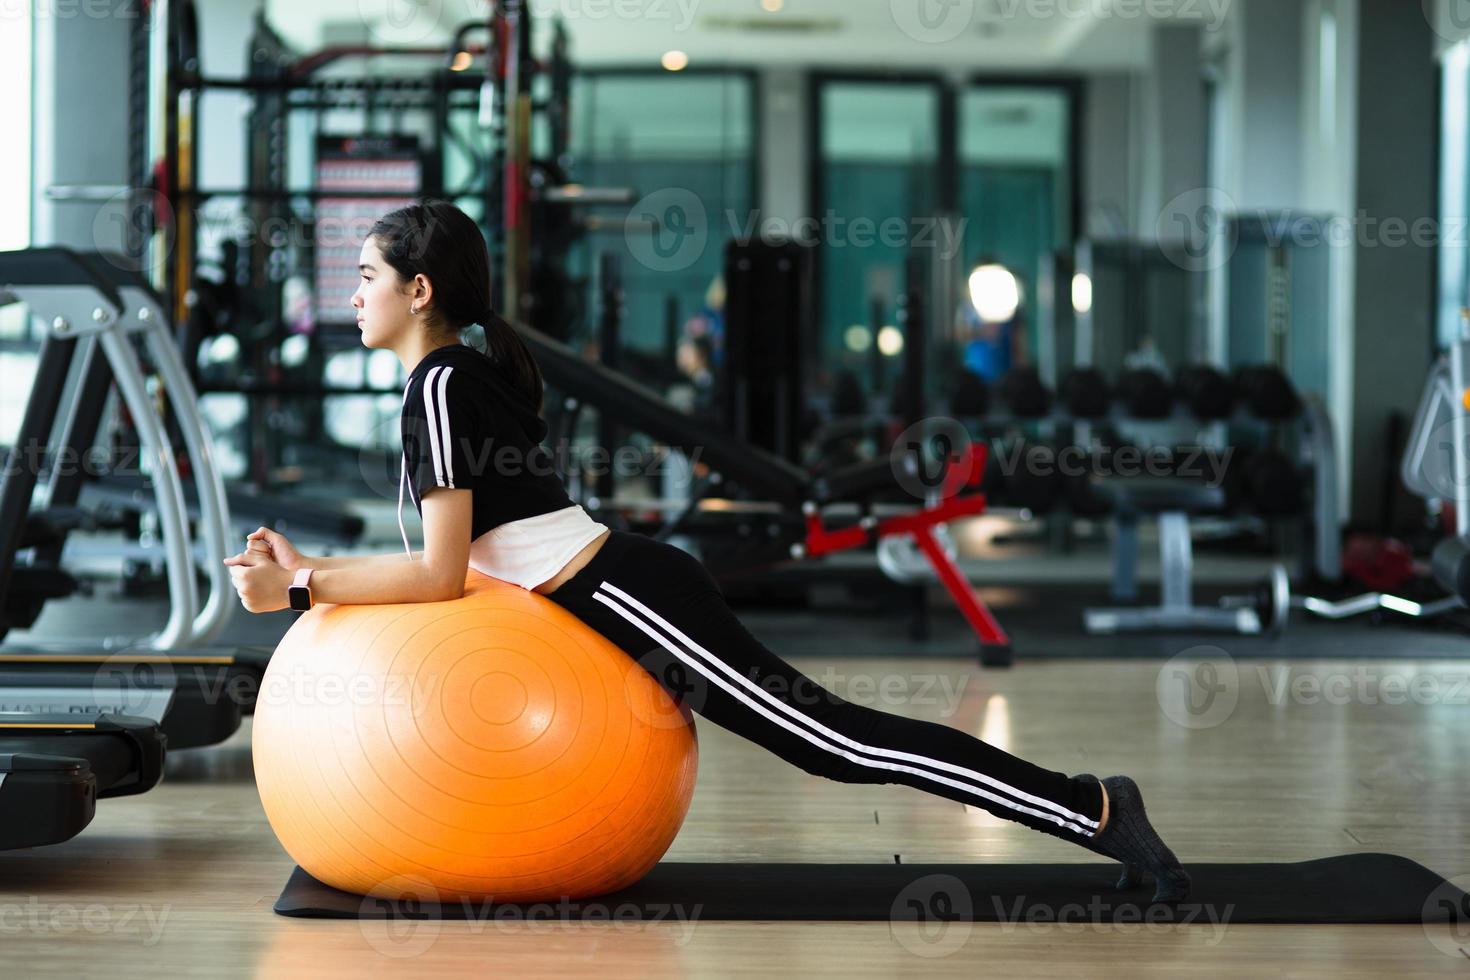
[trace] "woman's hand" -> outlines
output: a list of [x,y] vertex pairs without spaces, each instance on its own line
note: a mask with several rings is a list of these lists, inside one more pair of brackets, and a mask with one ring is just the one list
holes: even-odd
[[294,573],[263,554],[252,546],[249,550],[224,560],[224,564],[230,567],[231,579],[245,609],[253,613],[265,613],[289,608],[289,595],[288,590],[294,579]]
[[261,527],[247,537],[247,551],[259,555],[274,562],[292,573],[304,567],[313,567],[312,560],[298,552],[285,536],[266,527]]

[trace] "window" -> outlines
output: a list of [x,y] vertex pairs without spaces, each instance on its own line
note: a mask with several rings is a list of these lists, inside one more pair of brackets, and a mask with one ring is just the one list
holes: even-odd
[[589,188],[632,188],[639,203],[582,212],[603,219],[571,250],[567,271],[584,308],[569,322],[586,337],[594,333],[597,257],[608,252],[620,255],[625,305],[622,351],[641,350],[672,362],[668,332],[708,306],[722,306],[720,290],[712,288],[721,275],[724,243],[737,235],[755,213],[757,160],[754,80],[745,72],[718,70],[701,72],[593,71],[577,75],[572,89],[571,179]]
[[899,376],[901,351],[895,326],[898,299],[905,287],[905,264],[915,232],[912,221],[936,212],[940,166],[941,86],[935,81],[820,79],[817,90],[818,142],[817,146],[818,188],[811,207],[820,224],[818,300],[818,335],[812,355],[819,369],[851,372],[871,391]]

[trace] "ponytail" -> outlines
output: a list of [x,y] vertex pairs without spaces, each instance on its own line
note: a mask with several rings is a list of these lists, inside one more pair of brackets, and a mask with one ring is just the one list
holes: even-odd
[[483,326],[486,343],[485,353],[499,367],[514,387],[541,413],[544,406],[544,379],[531,351],[514,327],[491,308],[487,308],[478,321]]

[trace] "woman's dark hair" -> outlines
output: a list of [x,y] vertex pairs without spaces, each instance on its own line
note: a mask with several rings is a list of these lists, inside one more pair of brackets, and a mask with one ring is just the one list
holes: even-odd
[[510,324],[493,310],[490,299],[490,259],[479,227],[466,213],[447,201],[428,200],[383,214],[369,231],[385,260],[405,282],[421,274],[433,283],[433,303],[426,313],[435,332],[458,334],[468,326],[479,323],[484,329],[486,341],[485,353],[502,370],[510,382],[540,411],[543,403],[544,384],[541,372],[526,344]]

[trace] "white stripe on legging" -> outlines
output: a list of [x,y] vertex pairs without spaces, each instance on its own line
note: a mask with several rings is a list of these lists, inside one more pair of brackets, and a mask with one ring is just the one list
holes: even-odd
[[[628,602],[689,647],[689,651],[681,650],[662,633],[652,627],[638,615],[608,595],[598,592],[593,597],[651,637],[676,657],[760,715],[827,751],[867,767],[910,773],[972,794],[1087,836],[1097,829],[1097,822],[1068,810],[1056,803],[1010,787],[991,777],[937,760],[899,751],[870,746],[854,741],[800,713],[727,665],[643,604],[608,582],[603,582],[600,587]],[[911,761],[941,769],[990,786],[1054,811],[1046,812],[984,790],[970,782],[963,782],[913,767],[882,760],[886,758]],[[751,696],[716,674],[693,651],[756,696]],[[767,704],[811,728],[801,727],[773,712]],[[867,758],[856,753],[864,753],[880,758]]]
[[454,488],[449,422],[446,398],[448,380],[453,369],[445,365],[431,369],[424,383],[423,390],[427,425],[437,482],[441,487]]

